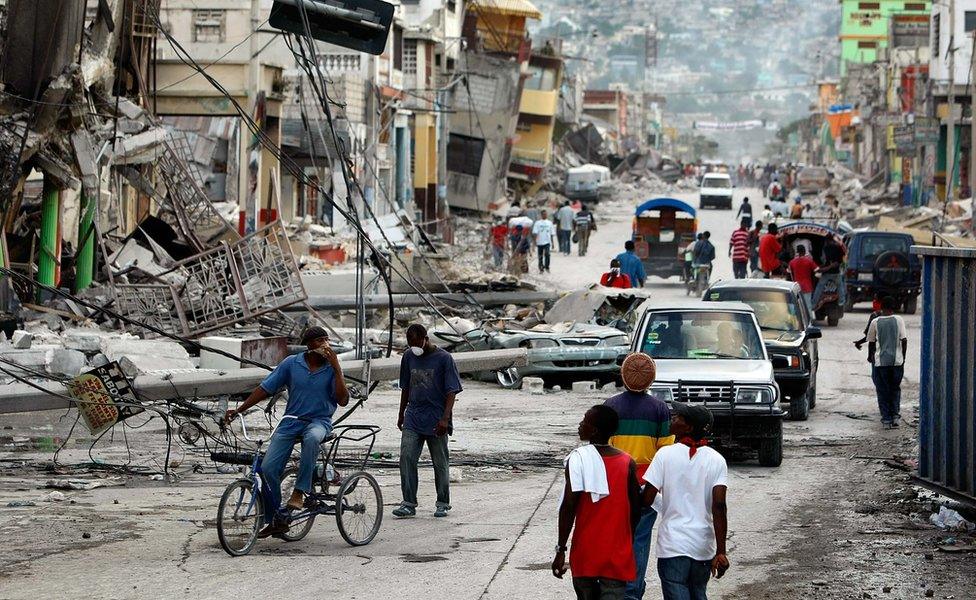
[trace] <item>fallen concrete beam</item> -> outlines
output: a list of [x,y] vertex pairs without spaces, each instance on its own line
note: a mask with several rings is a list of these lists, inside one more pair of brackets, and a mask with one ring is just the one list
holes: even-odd
[[[188,370],[163,374],[147,374],[136,377],[132,386],[141,399],[158,401],[180,397],[185,398],[248,394],[267,376],[268,371],[259,367],[226,371],[202,370]],[[69,407],[71,402],[51,394],[68,395],[66,387],[61,383],[46,382],[37,384],[52,394],[45,393],[24,383],[14,383],[0,387],[0,414],[61,409]],[[527,350],[522,348],[457,353],[453,355],[460,373],[495,370],[512,366],[523,366],[527,364]],[[390,358],[373,359],[370,364],[370,379],[374,381],[388,381],[398,378],[401,356],[394,356]],[[348,376],[361,377],[364,361],[360,360],[342,361],[343,372]]]
[[[484,292],[474,293],[469,296],[459,293],[436,293],[431,295],[444,303],[460,305],[470,304],[472,299],[483,306],[503,306],[509,304],[521,305],[552,301],[559,299],[559,293],[550,291],[515,291],[513,292]],[[332,310],[355,309],[357,305],[355,295],[343,295],[341,296],[309,296],[308,303],[315,310]],[[409,307],[420,307],[428,305],[419,294],[393,294],[394,306],[398,308]],[[364,296],[365,309],[382,309],[388,307],[390,298],[386,295],[378,294]],[[291,311],[304,311],[304,305],[295,305],[282,310]]]

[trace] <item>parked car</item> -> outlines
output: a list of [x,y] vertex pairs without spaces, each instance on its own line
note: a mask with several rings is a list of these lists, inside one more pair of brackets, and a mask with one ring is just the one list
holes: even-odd
[[801,169],[797,176],[797,188],[801,194],[816,194],[826,189],[830,186],[831,180],[830,174],[826,168],[821,166],[809,166]]
[[654,357],[657,365],[657,376],[651,392],[668,403],[683,402],[701,404],[713,414],[714,424],[709,440],[719,447],[757,450],[760,465],[779,466],[782,460],[782,421],[784,413],[779,406],[780,392],[755,314],[751,307],[741,302],[698,302],[681,304],[650,304],[643,313],[633,338],[632,350],[645,352]]
[[705,208],[709,205],[719,208],[731,209],[733,202],[733,183],[729,173],[707,173],[702,179],[700,191],[700,195],[699,208]]
[[767,352],[771,357],[780,359],[781,366],[774,369],[774,376],[780,390],[782,402],[789,402],[789,419],[794,420],[807,420],[810,410],[816,405],[816,385],[819,361],[818,340],[822,335],[821,330],[812,324],[812,317],[802,297],[798,283],[782,280],[734,280],[716,282],[705,293],[704,300],[723,302],[733,301],[746,303],[754,310]]
[[876,295],[889,295],[895,298],[905,314],[914,314],[917,309],[917,302],[921,289],[921,264],[919,259],[909,251],[915,240],[910,234],[865,230],[851,232],[843,239],[848,251],[845,275],[846,294],[845,310],[851,310],[856,302],[872,301]]

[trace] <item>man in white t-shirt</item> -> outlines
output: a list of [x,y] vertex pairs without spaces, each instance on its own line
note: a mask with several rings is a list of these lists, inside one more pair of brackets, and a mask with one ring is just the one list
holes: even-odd
[[882,425],[886,429],[899,426],[900,414],[901,383],[904,375],[904,362],[907,351],[907,334],[904,320],[893,312],[898,304],[893,297],[887,296],[881,299],[881,314],[870,322],[866,336],[869,345],[868,360],[872,366],[872,379],[875,385]]
[[656,506],[658,513],[658,533],[656,553],[664,600],[692,599],[706,600],[706,587],[711,574],[720,579],[730,566],[726,553],[727,517],[726,497],[728,468],[725,459],[716,451],[706,445],[706,439],[712,423],[711,413],[704,407],[674,401],[671,410],[670,433],[675,436],[676,443],[658,450],[643,479],[647,482],[643,494],[644,507],[652,505],[660,492],[660,501]]
[[532,227],[532,234],[534,238],[538,255],[538,265],[540,274],[541,273],[550,271],[550,254],[553,237],[555,236],[555,227],[548,217],[548,212],[542,209],[540,218],[536,220]]

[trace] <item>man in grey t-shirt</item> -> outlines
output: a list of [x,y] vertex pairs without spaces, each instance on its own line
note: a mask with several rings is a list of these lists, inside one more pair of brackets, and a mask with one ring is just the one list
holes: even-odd
[[886,429],[899,426],[900,414],[901,383],[904,372],[904,362],[907,351],[907,335],[904,320],[899,316],[893,314],[897,304],[894,298],[887,296],[881,300],[881,314],[870,322],[866,338],[869,344],[868,360],[872,365],[872,379],[875,384],[882,424]]

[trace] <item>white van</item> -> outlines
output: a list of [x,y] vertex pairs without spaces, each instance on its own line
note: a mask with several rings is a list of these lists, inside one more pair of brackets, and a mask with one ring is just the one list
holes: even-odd
[[591,164],[587,164],[577,167],[568,169],[564,183],[564,194],[567,198],[584,201],[596,201],[608,191],[611,180],[610,170],[606,166]]
[[699,207],[703,209],[709,205],[719,208],[731,209],[733,204],[733,185],[730,175],[726,173],[708,173],[703,176],[700,189],[700,198]]

